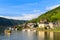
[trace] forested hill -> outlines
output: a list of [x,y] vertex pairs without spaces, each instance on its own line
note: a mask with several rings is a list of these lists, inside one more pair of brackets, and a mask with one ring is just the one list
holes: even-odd
[[29,22],[39,22],[41,20],[47,20],[49,22],[59,22],[60,20],[60,6],[47,12],[41,15],[37,18],[35,19],[33,19]]
[[25,23],[27,21],[25,20],[17,20],[9,19],[1,17],[0,18],[0,26],[6,26],[4,27],[9,26],[13,26]]

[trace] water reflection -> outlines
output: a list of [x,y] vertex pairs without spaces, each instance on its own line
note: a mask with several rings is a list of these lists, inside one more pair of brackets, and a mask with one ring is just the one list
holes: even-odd
[[40,31],[36,32],[30,31],[28,32],[24,31],[26,32],[18,31],[17,32],[16,31],[12,32],[10,35],[10,33],[0,34],[0,40],[60,40],[60,32],[48,32]]
[[37,34],[38,40],[44,40],[44,32],[42,31],[41,31],[37,32]]
[[37,31],[38,40],[60,40],[60,32],[49,32],[39,31],[38,33]]
[[23,39],[21,40],[37,40],[36,32],[30,31],[28,31],[30,32],[26,31],[22,33],[23,35]]
[[10,36],[11,33],[4,33],[6,36]]
[[54,40],[60,40],[60,32],[54,32]]
[[53,32],[50,32],[50,40],[54,40],[53,37]]

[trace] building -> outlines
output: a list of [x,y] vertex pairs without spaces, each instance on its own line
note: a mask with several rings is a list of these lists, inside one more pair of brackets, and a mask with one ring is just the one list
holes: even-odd
[[50,29],[48,28],[53,28],[54,24],[51,22],[47,23],[37,23],[39,28],[45,28],[43,27]]
[[29,23],[28,22],[27,27],[33,28],[35,23]]

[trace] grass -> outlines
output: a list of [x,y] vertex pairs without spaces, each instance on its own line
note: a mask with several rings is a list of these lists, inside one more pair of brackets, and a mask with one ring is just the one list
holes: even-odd
[[54,29],[50,29],[38,28],[38,26],[36,30],[39,31],[45,31],[52,32],[50,31],[56,32],[60,32],[60,27],[55,27]]
[[60,27],[55,27],[55,28],[51,30],[55,32],[60,32]]

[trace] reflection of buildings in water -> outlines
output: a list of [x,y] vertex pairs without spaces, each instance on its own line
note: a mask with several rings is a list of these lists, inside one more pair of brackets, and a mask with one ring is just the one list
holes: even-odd
[[[36,34],[36,33],[32,31],[28,31],[30,32],[27,32],[25,37],[27,37],[27,39],[26,40],[36,40],[37,39],[35,34]],[[35,39],[35,38],[36,38],[36,39]]]
[[53,40],[53,32],[49,32],[39,31],[38,34],[38,40]]
[[50,36],[49,38],[50,34],[49,36],[50,33],[49,32],[45,32],[44,35],[44,40],[49,40]]
[[54,32],[54,40],[60,40],[60,32]]
[[53,32],[45,32],[45,38],[43,39],[48,40],[53,40]]
[[29,37],[32,36],[33,33],[29,31],[28,30],[27,34]]
[[4,32],[6,36],[10,36],[11,32],[11,30],[5,30]]
[[50,40],[53,40],[53,32],[50,32]]
[[5,33],[5,35],[10,37],[10,34],[12,33]]
[[44,31],[39,31],[38,34],[38,40],[44,40]]

